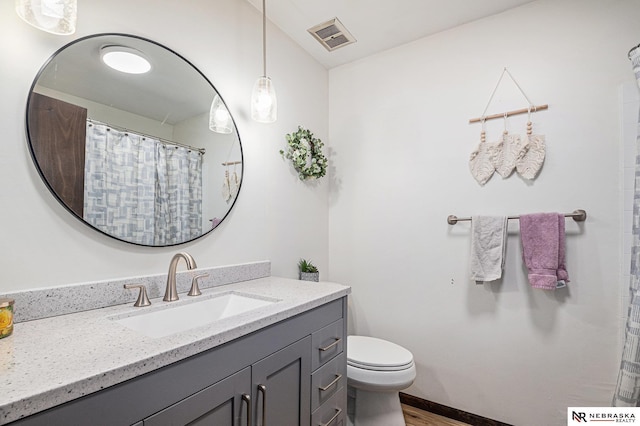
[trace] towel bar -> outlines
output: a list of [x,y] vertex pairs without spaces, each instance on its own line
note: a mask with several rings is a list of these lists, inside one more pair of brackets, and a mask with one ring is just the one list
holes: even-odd
[[[572,213],[565,213],[564,216],[573,218],[577,222],[581,222],[586,220],[587,216],[586,211],[582,209],[578,209],[573,211]],[[454,215],[449,215],[447,218],[447,224],[454,225],[460,221],[471,221],[472,217],[460,218]],[[519,219],[521,216],[509,216],[508,219]]]

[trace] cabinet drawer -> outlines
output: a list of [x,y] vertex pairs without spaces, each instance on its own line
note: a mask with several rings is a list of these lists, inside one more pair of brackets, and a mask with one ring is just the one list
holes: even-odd
[[344,386],[325,403],[312,414],[312,419],[311,426],[347,426],[346,417],[346,386]]
[[346,356],[344,352],[336,357],[312,374],[311,387],[311,410],[313,411],[326,402],[343,387],[346,387],[347,382],[346,369]]
[[312,371],[314,371],[337,355],[343,352],[345,340],[344,331],[344,320],[341,319],[317,331],[312,334]]

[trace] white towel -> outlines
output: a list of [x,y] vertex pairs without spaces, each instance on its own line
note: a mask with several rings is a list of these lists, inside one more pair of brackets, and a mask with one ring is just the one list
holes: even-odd
[[481,285],[484,282],[493,281],[501,278],[504,264],[506,250],[507,220],[507,216],[472,216],[471,237],[470,272],[470,279]]

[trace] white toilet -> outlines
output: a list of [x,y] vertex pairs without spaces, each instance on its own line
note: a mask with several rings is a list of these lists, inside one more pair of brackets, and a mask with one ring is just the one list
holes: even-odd
[[348,336],[347,343],[347,375],[350,394],[355,397],[355,410],[353,418],[355,426],[406,426],[399,399],[399,391],[409,387],[413,382],[416,376],[416,370],[411,352],[396,344],[381,339],[364,336]]

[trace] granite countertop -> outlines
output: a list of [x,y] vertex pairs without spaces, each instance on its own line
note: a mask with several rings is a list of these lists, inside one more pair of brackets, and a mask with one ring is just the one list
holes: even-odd
[[274,277],[267,277],[203,290],[203,296],[233,291],[279,300],[272,304],[187,331],[160,338],[147,337],[109,319],[169,304],[189,303],[196,299],[181,293],[179,302],[164,302],[160,299],[152,299],[152,307],[136,308],[130,304],[114,306],[15,324],[13,335],[0,340],[0,425],[10,422],[130,379],[209,349],[342,297],[350,293],[350,287],[328,282],[310,282]]

